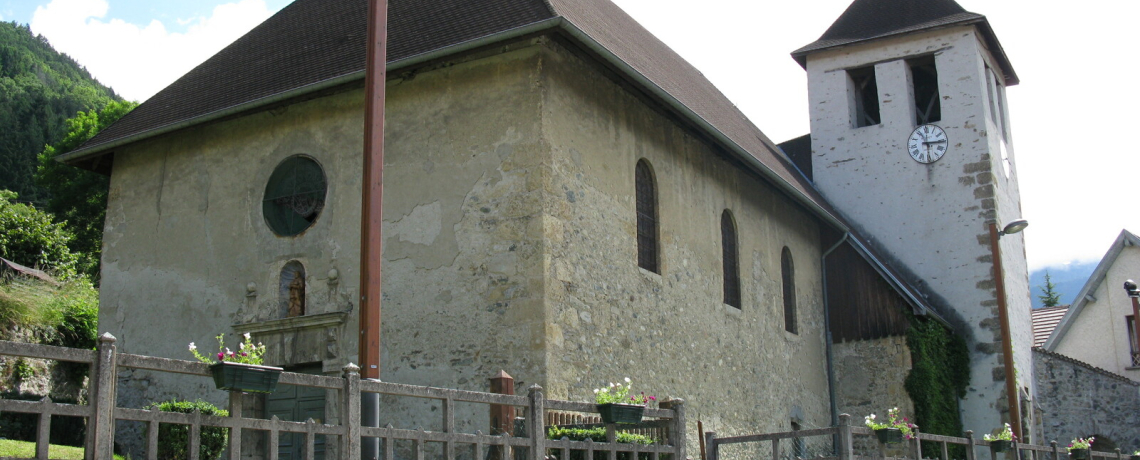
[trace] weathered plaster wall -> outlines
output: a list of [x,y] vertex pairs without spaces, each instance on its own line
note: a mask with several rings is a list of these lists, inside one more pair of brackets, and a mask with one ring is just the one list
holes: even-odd
[[[789,430],[792,419],[807,428],[829,425],[823,343],[818,224],[812,217],[781,194],[725,159],[718,151],[598,72],[596,67],[556,46],[543,56],[543,130],[554,151],[544,204],[544,229],[550,247],[545,264],[548,325],[548,394],[578,400],[593,398],[590,390],[629,375],[640,392],[687,399],[691,447],[697,445],[695,421],[701,419],[706,429],[725,434]],[[647,159],[655,173],[658,191],[661,275],[637,267],[634,170],[639,159]],[[723,304],[720,219],[724,209],[731,210],[737,225],[743,309]],[[794,257],[799,334],[785,332],[780,273],[781,249],[787,245]]]
[[837,343],[833,346],[836,380],[837,400],[839,412],[852,415],[852,424],[862,424],[864,416],[873,413],[883,417],[890,408],[898,407],[905,416],[913,418],[915,413],[912,401],[904,386],[906,377],[912,365],[912,358],[904,336]]
[[[987,109],[985,64],[992,61],[972,27],[958,27],[816,53],[807,59],[809,83],[814,179],[823,194],[891,259],[901,262],[915,283],[934,294],[932,300],[962,330],[972,351],[971,387],[963,405],[965,428],[984,433],[998,425],[1004,411],[1004,382],[996,298],[986,221],[994,219],[1001,223],[1020,217],[1015,171],[1007,179],[1001,169],[999,140]],[[905,143],[915,126],[906,58],[934,54],[938,74],[942,120],[934,123],[946,129],[951,150],[936,163],[923,165],[910,158]],[[1031,334],[1028,285],[1021,234],[1001,238],[1005,279],[1020,387],[1029,386]],[[846,70],[874,64],[876,72],[882,123],[854,129]]]
[[1068,441],[1078,437],[1107,436],[1126,454],[1140,449],[1140,382],[1133,381],[1060,355],[1034,349],[1033,353],[1034,371],[1038,392],[1037,404],[1041,412],[1040,417],[1044,442],[1055,440],[1062,446],[1067,445]]
[[[326,373],[338,375],[343,364],[358,361],[356,349],[361,156],[363,132],[362,90],[353,90],[175,134],[124,149],[116,155],[105,238],[101,327],[119,338],[120,351],[188,359],[187,344],[193,340],[208,352],[214,345],[211,337],[222,332],[249,331],[272,347],[266,363],[280,365],[321,363]],[[524,386],[542,379],[543,341],[541,242],[537,165],[550,154],[539,138],[538,47],[526,48],[398,77],[389,82],[385,201],[385,240],[382,378],[387,381],[486,390],[486,378],[505,368]],[[281,160],[297,154],[309,155],[322,165],[329,184],[325,207],[314,226],[297,237],[275,237],[263,221],[261,203],[267,178]],[[203,397],[221,405],[224,397],[207,379],[173,379],[129,370],[120,382],[121,403],[134,406],[178,396]],[[307,317],[283,319],[277,279],[284,264],[295,259],[306,266]],[[400,415],[415,403],[385,400],[384,406],[396,425],[431,429],[441,418],[426,408],[423,421]],[[485,407],[481,414],[459,429],[486,431]],[[329,418],[335,420],[335,404],[330,404]]]
[[1133,314],[1132,302],[1122,287],[1125,280],[1140,278],[1140,248],[1133,246],[1125,246],[1092,295],[1096,300],[1086,302],[1065,334],[1057,343],[1053,351],[1110,371],[1140,382],[1140,367],[1132,366],[1130,344],[1125,318]]

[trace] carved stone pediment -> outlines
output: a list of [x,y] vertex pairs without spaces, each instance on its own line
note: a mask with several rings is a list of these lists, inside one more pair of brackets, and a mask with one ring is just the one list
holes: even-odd
[[263,364],[282,367],[321,362],[327,368],[335,369],[343,357],[340,351],[340,339],[349,314],[348,310],[264,321],[236,324],[231,327],[239,334],[250,333],[254,337],[254,341],[263,343],[267,348]]

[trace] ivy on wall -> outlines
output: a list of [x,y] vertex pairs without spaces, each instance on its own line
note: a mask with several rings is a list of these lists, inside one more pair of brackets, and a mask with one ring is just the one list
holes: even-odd
[[920,318],[910,314],[910,327],[907,333],[907,344],[912,356],[912,368],[905,380],[905,387],[914,404],[916,421],[922,432],[951,436],[962,436],[962,425],[959,413],[958,400],[965,396],[970,377],[969,352],[964,340],[942,324],[929,318]]

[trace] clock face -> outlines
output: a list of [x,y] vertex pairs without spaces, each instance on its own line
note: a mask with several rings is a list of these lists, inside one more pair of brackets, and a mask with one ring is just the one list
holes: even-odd
[[919,126],[913,131],[908,140],[907,146],[910,156],[916,161],[920,163],[927,164],[932,163],[938,160],[947,152],[949,144],[945,131],[940,126],[929,124]]

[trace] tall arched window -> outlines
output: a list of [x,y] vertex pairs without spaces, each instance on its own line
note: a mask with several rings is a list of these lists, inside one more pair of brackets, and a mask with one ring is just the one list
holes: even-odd
[[636,164],[635,177],[637,225],[637,241],[638,265],[642,268],[660,274],[658,247],[658,224],[656,186],[652,170],[646,160],[641,160]]
[[741,299],[737,243],[737,234],[733,216],[729,210],[724,210],[721,219],[722,248],[724,303],[741,309]]
[[797,333],[796,300],[793,259],[790,250],[785,246],[782,251],[781,269],[782,275],[782,287],[784,311],[785,328],[788,332]]

